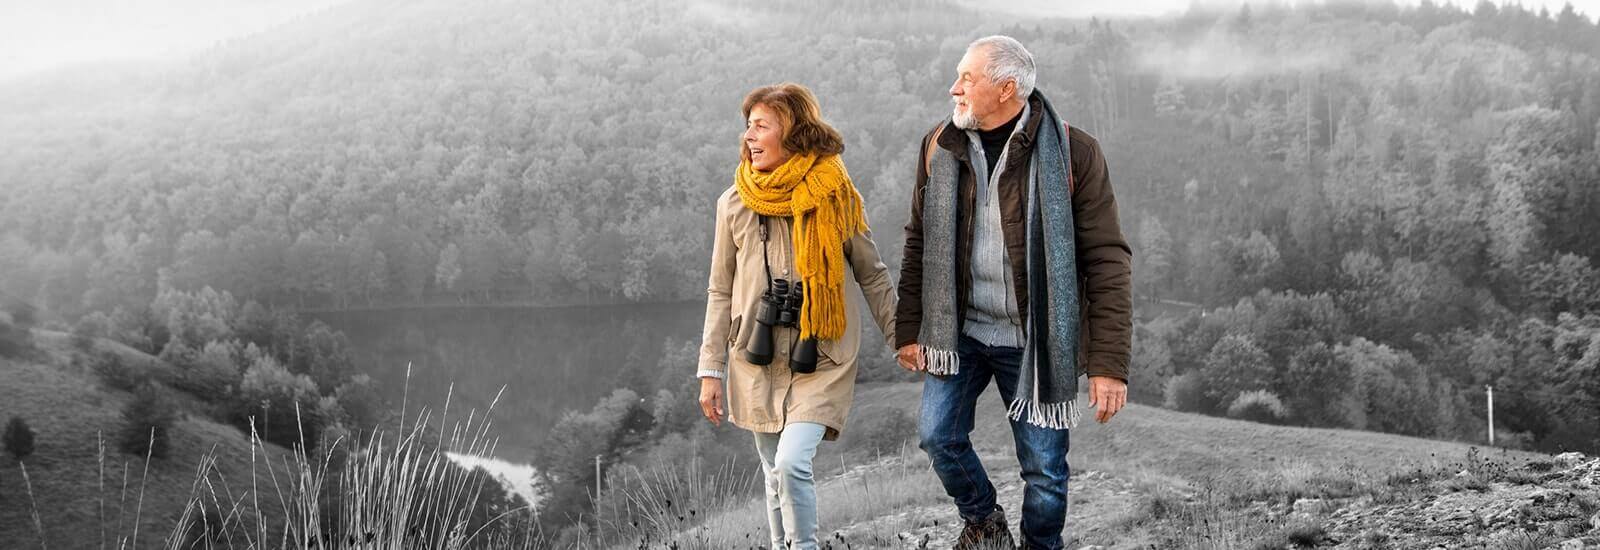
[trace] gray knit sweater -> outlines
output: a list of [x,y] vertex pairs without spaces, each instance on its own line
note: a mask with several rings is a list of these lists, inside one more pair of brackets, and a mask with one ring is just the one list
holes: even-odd
[[[1011,265],[1006,255],[997,182],[1005,164],[1008,147],[1003,148],[994,174],[990,174],[981,139],[976,131],[967,130],[971,163],[977,173],[974,179],[977,184],[971,266],[972,283],[970,301],[966,311],[962,332],[988,346],[1021,347],[1024,341],[1021,315],[1018,309]],[[1029,107],[1025,107],[1018,121],[1027,121]],[[1013,130],[1012,139],[1024,128],[1019,122]]]

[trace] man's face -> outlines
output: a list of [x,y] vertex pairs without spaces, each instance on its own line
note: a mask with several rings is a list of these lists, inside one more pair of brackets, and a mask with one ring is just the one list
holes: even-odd
[[956,127],[964,129],[981,129],[992,115],[1001,109],[1007,85],[1013,85],[1010,81],[998,84],[989,79],[986,74],[988,63],[986,48],[981,47],[968,50],[957,66],[957,77],[949,91],[953,102],[953,117]]

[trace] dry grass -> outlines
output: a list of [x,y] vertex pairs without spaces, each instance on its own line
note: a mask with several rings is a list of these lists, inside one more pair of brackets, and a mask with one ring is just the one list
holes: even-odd
[[[894,534],[905,529],[905,520],[889,517],[898,512],[945,498],[942,487],[932,477],[921,451],[906,445],[894,456],[880,458],[875,465],[818,484],[819,540],[830,536],[826,526],[841,526],[864,522],[875,523],[874,536],[879,540],[856,542],[854,547],[878,547],[894,538]],[[620,543],[630,547],[693,550],[763,547],[768,540],[767,519],[762,498],[758,497],[726,505],[719,511],[715,506],[703,522],[677,530],[653,530],[649,537]],[[741,481],[716,480],[707,485],[732,485]],[[649,515],[657,515],[668,510],[663,507]],[[760,480],[748,478],[742,481],[754,484]]]
[[742,474],[737,462],[729,462],[707,473],[696,456],[688,464],[653,464],[643,469],[630,465],[622,466],[620,472],[614,472],[612,479],[623,481],[612,485],[613,495],[597,505],[596,523],[600,526],[590,544],[597,546],[628,541],[636,542],[640,548],[669,543],[685,532],[693,532],[703,521],[724,511],[730,506],[744,503],[754,491],[756,479]]
[[[504,523],[525,516],[526,507],[500,511],[485,521],[473,521],[488,476],[476,476],[451,462],[446,453],[479,456],[492,456],[495,441],[487,438],[487,413],[468,412],[466,418],[446,426],[451,393],[447,395],[435,438],[430,441],[425,431],[432,420],[431,411],[421,411],[410,425],[400,425],[392,442],[377,430],[362,443],[340,438],[319,447],[325,449],[318,455],[309,455],[302,440],[290,458],[278,464],[255,459],[266,454],[252,454],[252,465],[266,471],[272,487],[232,488],[208,455],[197,473],[187,506],[166,540],[165,548],[285,548],[354,546],[365,549],[434,548],[444,550],[485,547],[530,548],[539,539],[530,522],[521,522],[522,533]],[[275,530],[260,518],[264,499],[267,507],[276,507],[286,520]],[[261,440],[252,433],[253,449],[265,449]]]
[[[483,517],[479,499],[490,478],[453,465],[445,453],[486,456],[494,452],[486,412],[470,411],[461,419],[450,419],[448,394],[436,422],[431,411],[418,412],[411,423],[398,425],[392,437],[376,430],[362,442],[338,437],[315,447],[323,450],[312,455],[303,440],[287,453],[252,434],[248,440],[248,468],[224,465],[243,459],[234,448],[215,440],[187,476],[189,483],[177,485],[172,467],[183,460],[154,461],[146,454],[140,464],[122,463],[118,477],[114,456],[109,456],[102,436],[94,436],[93,476],[83,476],[81,467],[62,473],[60,446],[77,447],[68,430],[48,430],[40,448],[49,477],[46,490],[35,491],[39,475],[29,464],[17,464],[26,495],[26,536],[7,535],[7,546],[49,548],[56,542],[72,541],[74,547],[191,549],[196,548],[443,548],[541,548],[542,537],[522,508],[492,510],[492,517]],[[36,365],[12,365],[11,390],[45,387],[32,380],[50,383],[66,381],[73,376]],[[193,435],[180,425],[174,439],[191,444]],[[79,499],[67,507],[58,507],[62,497]],[[174,499],[170,493],[183,491],[186,484],[188,497]],[[182,506],[175,510],[164,506],[174,500]],[[52,494],[63,487],[76,495]],[[49,396],[22,394],[37,400]],[[106,398],[93,395],[93,404]]]

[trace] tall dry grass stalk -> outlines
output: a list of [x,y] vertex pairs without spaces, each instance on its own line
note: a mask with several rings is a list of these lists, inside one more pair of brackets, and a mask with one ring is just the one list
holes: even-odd
[[[237,493],[217,467],[214,450],[203,457],[183,513],[163,546],[169,550],[196,548],[324,548],[399,549],[530,548],[541,538],[532,521],[513,527],[513,518],[523,518],[527,507],[493,510],[493,517],[483,517],[479,504],[487,477],[453,464],[445,453],[490,457],[496,442],[487,436],[491,421],[471,410],[463,420],[447,425],[453,385],[439,414],[435,438],[426,433],[433,420],[433,412],[423,409],[408,426],[403,405],[397,432],[391,440],[380,430],[374,430],[363,442],[340,435],[320,446],[321,453],[308,453],[303,434],[291,453],[278,455],[278,464],[257,433],[251,432],[252,476],[247,493]],[[262,506],[263,497],[282,516],[281,525]],[[272,487],[269,494],[255,482],[263,473]],[[503,393],[504,387],[488,408],[492,411]]]
[[671,542],[682,533],[696,531],[706,520],[731,507],[748,503],[755,492],[756,478],[740,468],[737,460],[730,460],[707,472],[697,455],[686,464],[653,464],[644,468],[628,465],[613,473],[612,496],[596,502],[597,534],[603,534],[597,545],[635,542],[641,548]]

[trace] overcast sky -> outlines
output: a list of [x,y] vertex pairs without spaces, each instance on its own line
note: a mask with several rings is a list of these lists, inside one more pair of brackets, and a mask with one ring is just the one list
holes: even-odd
[[[978,0],[969,0],[969,4],[987,5],[1003,3],[1016,9],[1072,17],[1086,17],[1096,15],[1118,15],[1153,16],[1182,12],[1192,4],[1234,6],[1247,3],[1258,5],[1275,4],[1326,3],[1326,0],[1200,0],[1103,0],[1081,1],[1041,0],[1007,0],[1003,2],[985,2]],[[1519,4],[1535,11],[1540,7],[1547,7],[1552,14],[1558,13],[1569,0],[1492,0],[1497,4]],[[1593,20],[1600,12],[1600,0],[1570,0],[1573,7]],[[1432,0],[1437,4],[1452,4],[1465,7],[1469,11],[1478,4],[1478,0]],[[1417,5],[1421,0],[1394,0],[1399,5]]]
[[[321,10],[344,0],[0,0],[0,78],[59,68],[82,62],[127,59],[161,59],[198,51],[224,39],[254,33],[301,15]],[[1074,17],[1159,15],[1182,11],[1192,0],[1103,0],[1097,1],[1007,0],[1015,11]],[[1573,5],[1591,18],[1600,13],[1600,0],[1574,0]],[[1520,4],[1534,8],[1545,5],[1553,13],[1558,12],[1566,0],[1522,0]],[[1239,4],[1234,0],[1202,0],[1206,3]],[[1475,5],[1477,0],[1454,0],[1457,4]],[[986,6],[997,2],[969,0]],[[1398,0],[1413,5],[1419,0]]]
[[318,11],[343,0],[0,0],[0,78],[88,61],[165,58],[201,50],[221,40],[257,32],[300,15]]

